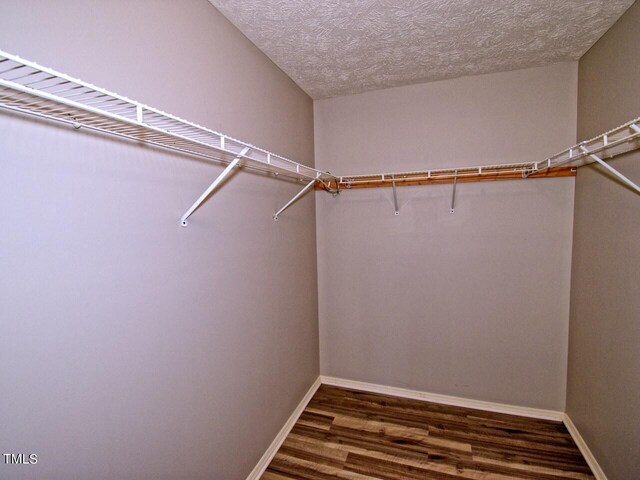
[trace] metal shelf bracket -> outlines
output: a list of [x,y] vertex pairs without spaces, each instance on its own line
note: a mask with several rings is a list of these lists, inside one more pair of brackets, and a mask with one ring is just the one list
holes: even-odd
[[456,170],[455,169],[454,176],[452,195],[451,203],[450,214],[454,214],[455,212],[455,200],[457,183],[458,175],[458,171]]
[[[626,184],[636,191],[636,192],[640,193],[640,186],[639,186],[624,175],[611,166],[606,162],[598,156],[592,153],[586,148],[584,146],[580,146],[580,150],[611,173],[620,179]],[[634,125],[632,125],[632,128],[640,133],[640,129],[639,129]]]
[[392,180],[393,196],[394,203],[395,215],[397,216],[399,215],[399,211],[397,195],[395,178],[395,174],[391,176]]
[[230,173],[237,165],[240,161],[249,151],[249,147],[245,147],[227,167],[223,171],[187,211],[181,218],[181,226],[185,227],[189,226],[187,220],[192,214],[208,197]]
[[[281,214],[300,198],[306,194],[309,190],[313,188],[315,183],[319,180],[315,179],[311,181],[279,210],[275,213],[273,217],[274,221],[278,220],[280,214]],[[319,178],[319,173],[318,176]]]

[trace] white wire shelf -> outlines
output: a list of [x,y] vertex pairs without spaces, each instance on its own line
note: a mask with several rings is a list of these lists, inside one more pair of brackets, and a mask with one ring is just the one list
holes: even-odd
[[436,183],[454,183],[454,198],[456,182],[575,175],[575,168],[597,162],[640,193],[640,187],[602,160],[640,148],[640,117],[634,120],[585,142],[578,144],[542,161],[376,174],[339,176],[317,170],[255,146],[209,129],[133,100],[0,50],[0,108],[29,114],[70,124],[77,128],[85,128],[183,153],[227,163],[227,167],[181,218],[181,225],[186,226],[190,215],[205,201],[207,197],[235,167],[244,167],[308,182],[306,186],[274,215],[274,219],[314,186],[336,193],[342,188],[393,186],[397,213],[396,185],[416,185]]
[[86,128],[188,154],[226,163],[230,163],[240,155],[239,166],[302,180],[329,180],[335,177],[250,144],[217,132],[59,72],[0,50],[0,108],[16,111],[67,123],[77,128]]
[[437,169],[342,176],[338,178],[340,188],[356,188],[360,186],[390,185],[394,182],[399,185],[420,182],[430,183],[449,182],[454,180],[506,178],[540,176],[549,170],[561,167],[579,167],[596,162],[595,155],[603,159],[609,159],[621,154],[640,148],[640,118],[637,118],[594,138],[580,143],[562,151],[540,162],[531,162]]

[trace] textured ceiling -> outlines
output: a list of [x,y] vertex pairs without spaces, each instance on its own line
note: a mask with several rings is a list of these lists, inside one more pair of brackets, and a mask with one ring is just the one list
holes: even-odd
[[318,99],[407,84],[471,75],[524,68],[577,59],[622,15],[634,0],[309,0],[209,0],[238,28],[314,99]]

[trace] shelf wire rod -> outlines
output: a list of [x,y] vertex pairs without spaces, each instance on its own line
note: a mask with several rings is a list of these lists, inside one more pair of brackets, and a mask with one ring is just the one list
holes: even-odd
[[[134,107],[130,105],[124,104],[120,104],[122,105],[115,105],[111,107],[110,107],[109,111],[113,113],[120,112],[123,112],[129,115],[132,115],[136,113],[136,111]],[[118,114],[122,115],[122,113]]]
[[21,101],[21,108],[36,108],[50,111],[51,112],[59,112],[61,113],[65,111],[62,104],[58,104],[57,108],[49,102],[43,99],[39,98],[33,99],[33,97],[28,97],[26,98],[34,100],[30,102],[25,101]]
[[[43,88],[37,89],[40,91],[44,91],[52,95],[59,96],[66,99],[75,99],[83,95],[87,95],[96,92],[87,88],[86,86],[74,84],[72,82],[73,87],[62,90],[52,91],[48,91],[47,89],[58,85],[49,86]],[[74,94],[60,95],[63,93],[73,91],[81,89],[81,91],[72,93]],[[59,85],[64,85],[64,82]]]
[[[25,82],[24,86],[32,89],[43,91],[48,91],[51,93],[57,94],[66,92],[70,90],[80,88],[80,86],[75,85],[68,81],[58,81],[52,82],[57,77],[46,78],[42,80],[26,83]],[[64,86],[66,87],[55,91],[56,92],[51,92],[50,89]],[[50,84],[45,83],[47,82],[51,82]],[[44,85],[37,85],[44,83]]]
[[0,74],[4,74],[11,71],[23,68],[26,68],[26,65],[23,65],[19,64],[17,65],[16,65],[7,69],[0,71]]
[[89,101],[107,98],[111,98],[109,95],[99,92],[92,90],[88,90],[83,92],[78,92],[71,95],[57,95],[66,100],[72,100],[77,103],[81,103],[81,104],[86,106],[90,106],[88,103]]
[[91,95],[87,98],[82,98],[81,100],[85,106],[87,101],[100,98],[111,97],[111,96],[105,93],[89,89],[85,92],[80,93],[77,95],[75,95],[67,97],[62,97],[67,99],[71,98],[74,98],[78,96],[87,95]]
[[583,146],[580,146],[580,150],[586,155],[587,155],[615,176],[622,180],[625,183],[637,192],[640,193],[640,186],[639,186],[617,170],[609,165],[609,164]]
[[115,114],[129,118],[134,118],[136,112],[130,106],[122,105],[114,105],[108,107],[108,111],[106,108],[105,110],[111,113]]
[[[105,105],[109,107],[114,106],[114,105],[110,105],[114,102],[118,102],[115,105],[127,105],[134,108],[134,105],[116,98],[108,98],[106,99],[102,99],[95,101],[87,102],[83,102],[87,105],[96,108],[101,105]],[[98,108],[103,108],[102,106]]]
[[55,95],[65,100],[70,101],[81,104],[86,105],[86,101],[99,98],[103,96],[98,93],[100,92],[91,91],[87,91],[75,93],[72,95],[63,96],[52,92],[48,92],[44,91],[46,93],[50,93],[51,95]]
[[[37,85],[39,83],[45,82],[56,78],[58,78],[54,76],[49,76],[42,79],[37,80],[27,83],[23,83],[24,86],[27,86],[33,88],[33,85]],[[65,81],[54,85],[59,85],[63,83],[69,83]],[[42,88],[44,87],[40,87],[38,88]],[[44,72],[39,72],[42,73]]]
[[26,73],[20,76],[9,79],[9,80],[14,81],[14,82],[23,84],[23,82],[18,82],[18,80],[34,75],[39,74],[44,72],[38,71],[31,71],[33,72]]
[[[36,75],[40,75],[46,73],[39,70],[35,70],[35,71],[27,73],[18,77],[16,77],[9,79],[13,82],[14,82],[18,83],[22,85],[26,85],[24,79]],[[43,80],[38,80],[41,81]]]
[[181,225],[184,227],[188,226],[187,220],[191,215],[209,196],[229,174],[237,165],[245,154],[250,150],[246,146],[242,151],[223,171],[187,211],[181,218]]
[[[68,95],[64,96],[60,94],[85,88],[87,88],[81,85],[72,84],[71,83],[72,87],[54,91],[48,91],[47,89],[67,84],[71,82],[64,82],[57,84],[38,88],[38,90],[44,91],[49,93],[53,95],[58,95],[64,98],[72,98],[76,95]],[[87,93],[85,92],[78,92],[78,94]]]
[[[68,80],[62,79],[55,76],[51,76],[44,80],[38,81],[31,83],[24,84],[24,86],[29,87],[34,89],[47,91],[49,89],[65,85],[71,86],[67,89],[61,91],[63,92],[75,88],[82,88],[82,86],[74,83]],[[44,85],[39,87],[33,87],[30,85],[56,79],[56,82],[48,85]],[[53,91],[48,93],[54,93]]]
[[[103,95],[91,99],[88,101],[83,101],[83,104],[90,107],[95,108],[106,109],[100,106],[101,105],[105,105],[109,106],[110,103],[118,100],[120,100],[112,97],[110,98],[108,97]],[[100,98],[102,97],[106,97],[108,98]]]

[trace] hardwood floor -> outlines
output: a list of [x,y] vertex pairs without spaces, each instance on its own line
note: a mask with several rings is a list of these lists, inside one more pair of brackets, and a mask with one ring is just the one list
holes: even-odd
[[314,396],[263,475],[262,480],[308,480],[340,479],[351,480],[378,479],[394,480],[415,479],[474,479],[491,480],[524,479],[556,480],[563,479],[593,479],[588,466],[562,423],[437,404],[322,385]]

